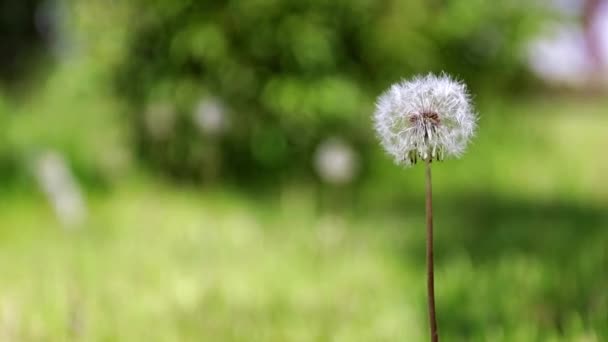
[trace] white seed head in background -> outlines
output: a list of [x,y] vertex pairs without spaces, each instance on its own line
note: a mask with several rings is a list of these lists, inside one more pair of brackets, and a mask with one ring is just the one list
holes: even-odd
[[394,84],[378,98],[373,118],[376,131],[381,143],[385,149],[394,159],[397,164],[408,166],[415,164],[418,159],[425,160],[441,160],[445,157],[458,157],[463,153],[469,141],[473,137],[476,126],[477,116],[474,110],[465,84],[459,82],[444,74],[438,76],[429,74]]
[[42,153],[36,160],[35,172],[38,182],[53,207],[58,218],[64,226],[70,228],[82,224],[86,218],[87,214],[86,204],[79,186],[68,165],[60,154],[53,151]]
[[315,169],[322,180],[327,183],[335,185],[341,185],[351,183],[355,177],[359,167],[359,160],[357,154],[351,146],[340,138],[328,138],[317,147],[315,154]]
[[228,117],[223,103],[216,99],[212,98],[204,98],[196,105],[193,115],[193,120],[200,132],[204,134],[215,136],[220,135],[228,129]]
[[161,103],[152,103],[148,105],[145,111],[144,116],[145,121],[144,122],[147,133],[154,139],[158,141],[167,140],[171,135],[173,133],[175,124],[177,120],[177,112],[174,106],[169,103],[159,102]]

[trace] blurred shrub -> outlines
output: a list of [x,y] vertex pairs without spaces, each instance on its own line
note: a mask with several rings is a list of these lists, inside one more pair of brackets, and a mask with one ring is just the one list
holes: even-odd
[[44,51],[44,29],[41,25],[40,18],[36,18],[37,12],[43,1],[39,0],[0,0],[0,79],[12,81],[19,78],[31,64],[35,57]]
[[[128,101],[140,156],[160,169],[178,177],[193,179],[214,179],[220,175],[244,179],[265,175],[273,179],[282,172],[309,172],[315,146],[326,136],[340,136],[357,146],[366,146],[370,138],[369,118],[375,96],[391,82],[415,73],[444,70],[464,79],[476,89],[503,89],[521,82],[525,75],[519,55],[520,46],[535,25],[537,16],[519,1],[460,0],[456,1],[336,0],[315,0],[303,2],[284,0],[219,1],[159,0],[152,2],[139,0],[137,21],[129,23],[131,32],[128,51],[116,72],[119,91]],[[205,114],[196,109],[208,107],[207,102],[220,104],[222,121],[228,123],[220,135],[196,128]],[[369,152],[359,148],[363,161]]]
[[4,190],[9,186],[18,191],[37,186],[34,175],[36,160],[50,151],[60,154],[79,182],[88,187],[102,188],[125,175],[131,164],[131,156],[125,120],[119,115],[119,105],[114,92],[110,91],[112,63],[118,57],[125,39],[117,22],[124,23],[122,4],[91,0],[46,0],[42,1],[26,0],[0,0],[0,39],[4,44],[0,49],[10,49],[9,53],[0,56],[0,60],[14,59],[14,63],[0,64],[0,77],[0,185]]

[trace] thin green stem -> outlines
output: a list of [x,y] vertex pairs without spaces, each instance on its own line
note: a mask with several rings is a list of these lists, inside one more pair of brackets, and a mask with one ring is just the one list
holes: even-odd
[[430,157],[425,160],[426,172],[426,185],[425,189],[426,195],[425,201],[426,209],[426,227],[427,231],[426,248],[427,276],[428,308],[430,327],[430,336],[432,342],[438,342],[439,340],[435,311],[434,279],[433,239],[433,220],[432,197],[431,168],[432,159]]

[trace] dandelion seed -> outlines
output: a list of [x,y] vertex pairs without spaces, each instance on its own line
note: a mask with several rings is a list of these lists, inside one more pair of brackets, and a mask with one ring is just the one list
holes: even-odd
[[476,117],[465,85],[444,74],[437,76],[430,74],[395,84],[379,97],[373,119],[377,134],[384,148],[394,159],[397,164],[408,166],[416,163],[418,159],[442,160],[446,157],[459,157],[464,151],[476,128]]

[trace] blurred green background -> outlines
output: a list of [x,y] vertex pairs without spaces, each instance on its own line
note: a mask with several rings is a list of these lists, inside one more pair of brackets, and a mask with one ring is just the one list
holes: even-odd
[[567,22],[578,26],[584,19],[560,14],[543,2],[472,0],[309,0],[205,0],[1,0],[0,13],[0,341],[427,341],[423,175],[420,167],[405,170],[392,164],[376,142],[370,119],[376,96],[393,82],[420,73],[445,71],[468,83],[480,116],[478,135],[463,158],[434,166],[437,311],[440,335],[444,341],[608,341],[608,333],[608,139],[608,97],[597,81],[576,87],[546,83],[530,71],[525,50],[548,25]]

